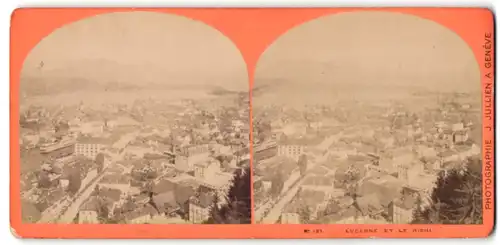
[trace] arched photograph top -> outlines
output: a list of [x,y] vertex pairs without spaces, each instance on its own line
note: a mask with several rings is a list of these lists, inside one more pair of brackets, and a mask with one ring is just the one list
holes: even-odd
[[[62,26],[41,40],[29,53],[22,68],[20,82],[20,128],[22,219],[24,223],[97,224],[250,224],[249,112],[247,67],[240,52],[231,40],[214,28],[202,22],[176,15],[141,11],[101,14]],[[232,212],[226,212],[231,207]]]
[[296,26],[282,35],[264,51],[257,63],[252,98],[252,107],[254,124],[254,167],[255,219],[258,224],[390,224],[427,223],[480,224],[482,220],[481,179],[481,82],[480,67],[472,50],[460,36],[436,22],[412,15],[374,11],[357,11],[324,16]]

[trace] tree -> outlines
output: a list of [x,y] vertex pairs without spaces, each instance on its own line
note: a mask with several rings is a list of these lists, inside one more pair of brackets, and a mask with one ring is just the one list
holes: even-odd
[[95,162],[97,166],[97,170],[100,174],[103,171],[104,167],[105,157],[103,153],[98,153],[95,158]]
[[[357,199],[359,196],[358,192],[359,186],[359,181],[361,178],[361,174],[359,170],[355,167],[351,165],[347,170],[345,173],[345,178],[343,181],[343,183],[346,189],[345,195],[351,197],[353,201],[352,206],[356,208],[359,212],[362,212]],[[356,220],[357,218],[358,212],[357,212],[356,213]]]
[[226,160],[225,159],[222,163],[221,161],[221,168],[225,171],[229,171],[231,168],[230,162]]
[[109,217],[109,209],[107,204],[108,204],[106,199],[102,197],[98,197],[97,202],[97,209],[98,219],[101,224],[105,224],[108,223]]
[[81,178],[80,174],[76,171],[73,171],[73,173],[71,173],[68,179],[69,181],[68,185],[68,189],[67,189],[70,194],[71,195],[72,195],[76,194],[79,190],[81,186]]
[[42,171],[39,173],[38,180],[38,188],[50,188],[52,184],[50,180],[50,178],[47,172],[46,171]]
[[305,204],[301,204],[298,211],[298,214],[300,218],[300,223],[303,224],[308,224],[310,221],[312,213],[312,211],[309,206],[308,206]]
[[281,172],[277,172],[279,173],[274,174],[272,180],[271,178],[271,182],[270,195],[275,198],[279,196],[284,186],[285,178],[284,180],[284,176]]
[[141,193],[148,195],[148,204],[149,204],[153,207],[159,212],[161,212],[161,211],[154,201],[153,197],[155,194],[154,189],[154,185],[155,185],[153,180],[148,180],[143,186],[143,191],[142,189]]
[[271,136],[272,132],[272,127],[270,122],[266,121],[262,121],[258,123],[257,124],[257,134],[258,138],[261,142],[264,141]]
[[222,209],[219,207],[219,203],[220,199],[219,199],[218,195],[214,195],[213,201],[211,206],[210,209],[210,214],[209,218],[205,221],[204,220],[204,224],[219,224],[224,223],[224,219],[225,213],[221,212],[222,210],[226,211],[224,206]]
[[246,168],[244,171],[236,173],[228,192],[226,200],[226,203],[219,208],[218,203],[218,197],[214,197],[210,218],[205,223],[224,224],[249,224],[251,221],[251,196],[250,169]]
[[302,154],[299,159],[298,161],[298,165],[300,172],[301,176],[304,176],[307,170],[307,163],[308,165],[307,155],[303,154]]
[[99,196],[100,194],[100,186],[98,185],[96,185],[93,191],[92,196]]
[[323,216],[326,216],[331,215],[337,213],[341,210],[340,206],[337,200],[333,199],[329,200],[323,212],[322,213]]
[[421,211],[414,211],[413,223],[422,224],[482,224],[482,202],[481,163],[479,159],[468,159],[464,169],[452,169],[447,172],[443,171],[439,174],[436,185],[430,197],[431,205]]
[[225,161],[226,160],[226,156],[224,155],[218,155],[214,158],[221,163]]

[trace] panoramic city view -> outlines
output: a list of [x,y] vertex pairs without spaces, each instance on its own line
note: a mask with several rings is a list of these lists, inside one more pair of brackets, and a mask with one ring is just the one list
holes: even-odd
[[249,224],[253,221],[258,224],[482,224],[481,125],[481,94],[479,66],[469,46],[453,32],[431,21],[408,15],[382,12],[354,12],[322,17],[292,28],[273,42],[259,58],[251,84],[243,56],[235,45],[216,29],[197,21],[174,15],[138,11],[98,15],[63,26],[39,42],[25,60],[20,79],[20,180],[22,222],[48,224]]
[[55,31],[40,42],[31,52],[24,63],[20,85],[20,128],[22,220],[26,223],[88,224],[250,224],[251,205],[248,76],[245,64],[238,50],[226,37],[207,25],[182,17],[158,13],[130,12],[100,15],[69,24]]
[[255,223],[266,224],[482,224],[481,169],[481,100],[479,67],[471,50],[456,34],[430,21],[411,16],[391,13],[359,12],[322,17],[289,30],[271,45],[259,59],[252,90],[253,132],[253,176]]

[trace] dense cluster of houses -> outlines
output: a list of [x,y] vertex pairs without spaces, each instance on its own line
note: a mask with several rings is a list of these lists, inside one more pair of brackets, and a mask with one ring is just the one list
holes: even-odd
[[46,117],[57,118],[52,125],[23,131],[21,138],[22,151],[26,153],[21,159],[32,167],[24,172],[24,197],[34,204],[42,200],[47,202],[47,196],[33,195],[39,191],[40,172],[45,171],[54,183],[51,187],[50,193],[56,190],[61,194],[52,201],[46,204],[47,208],[54,206],[61,200],[67,199],[68,176],[64,171],[80,173],[81,189],[95,186],[95,190],[85,200],[79,209],[74,221],[80,223],[105,223],[109,222],[134,223],[176,223],[180,222],[201,223],[208,219],[208,210],[214,203],[215,195],[222,203],[235,174],[242,171],[249,160],[248,143],[249,139],[248,110],[230,107],[210,111],[198,108],[193,101],[178,109],[176,113],[168,113],[170,124],[160,124],[153,126],[137,120],[137,115],[126,116],[122,109],[117,113],[89,112],[79,107],[76,114],[74,109],[55,114],[45,113]]
[[[474,107],[470,105],[460,107],[442,107],[431,116],[439,120],[422,120],[423,115],[402,110],[390,110],[383,113],[384,108],[379,108],[379,112],[372,117],[343,123],[336,114],[322,107],[317,107],[319,112],[313,117],[301,115],[295,110],[289,109],[294,113],[288,113],[286,108],[280,110],[282,117],[272,113],[261,113],[268,116],[259,119],[271,125],[272,133],[266,138],[255,136],[254,161],[255,174],[254,193],[258,194],[255,201],[256,209],[278,203],[288,193],[292,193],[293,197],[281,211],[280,219],[272,222],[289,223],[411,223],[414,210],[431,204],[430,196],[435,186],[435,182],[439,173],[454,168],[463,168],[468,158],[480,156],[480,144],[473,136],[480,126],[471,121],[467,121],[466,113],[474,114]],[[307,155],[307,172],[299,174],[300,158]],[[276,200],[271,200],[273,185],[282,187],[281,192]],[[302,114],[312,113],[310,108]],[[263,133],[256,129],[255,134]],[[280,179],[277,175],[286,176]]]

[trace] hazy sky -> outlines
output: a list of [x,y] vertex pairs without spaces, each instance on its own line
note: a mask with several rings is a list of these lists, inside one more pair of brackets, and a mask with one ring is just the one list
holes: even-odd
[[433,22],[414,16],[395,13],[373,12],[355,12],[322,17],[299,26],[287,32],[266,50],[258,62],[255,84],[277,78],[292,84],[299,84],[299,87],[310,86],[324,86],[329,83],[341,87],[354,85],[359,89],[366,85],[378,86],[411,85],[423,85],[427,88],[457,89],[467,91],[480,89],[480,78],[479,67],[470,49],[462,39],[453,32]]
[[[231,88],[235,87],[248,89],[248,77],[245,64],[238,50],[230,40],[213,28],[203,23],[191,20],[184,17],[159,13],[137,12],[129,12],[99,15],[66,25],[55,31],[40,42],[31,52],[25,62],[24,74],[36,74],[37,67],[42,60],[45,65],[43,69],[48,71],[56,69],[60,70],[69,69],[82,69],[74,73],[87,73],[85,65],[93,60],[100,60],[104,64],[115,63],[131,69],[122,69],[120,77],[138,77],[144,75],[154,79],[164,76],[182,77],[186,81],[203,83],[208,81]],[[103,72],[102,76],[113,76],[113,74]]]

